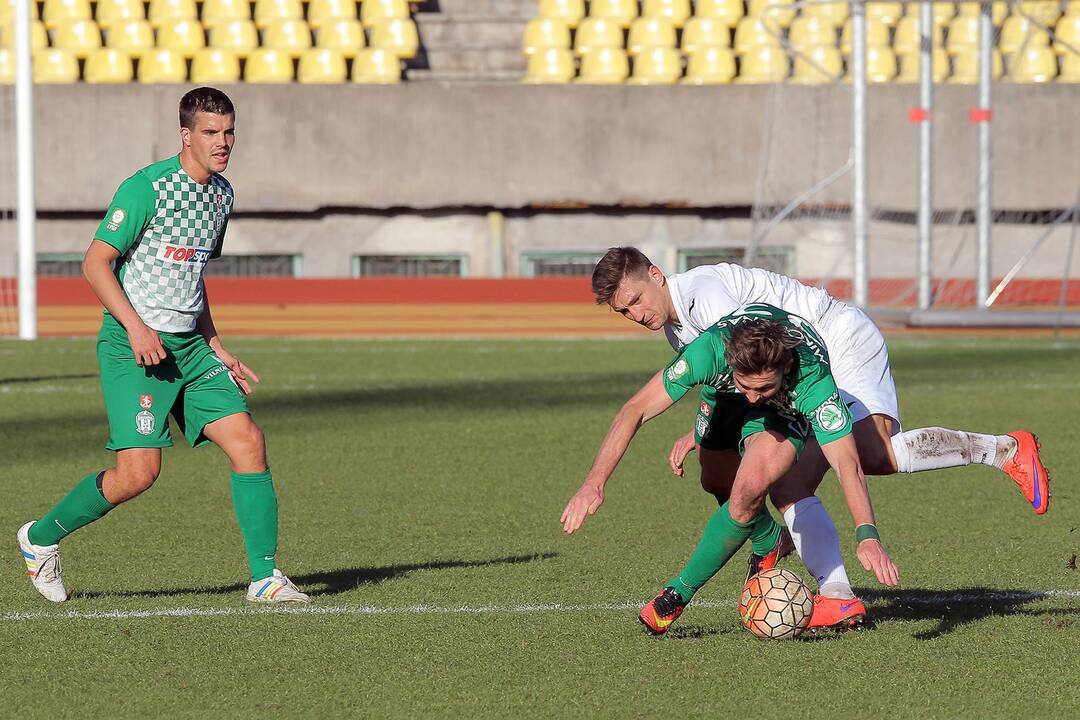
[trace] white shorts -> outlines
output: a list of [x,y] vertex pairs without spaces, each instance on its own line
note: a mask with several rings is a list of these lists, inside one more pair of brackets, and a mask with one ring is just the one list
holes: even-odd
[[842,398],[849,407],[855,422],[875,414],[886,415],[894,420],[893,434],[900,433],[900,418],[897,396],[884,337],[870,318],[858,308],[838,302],[825,315],[818,325],[828,350],[832,372]]

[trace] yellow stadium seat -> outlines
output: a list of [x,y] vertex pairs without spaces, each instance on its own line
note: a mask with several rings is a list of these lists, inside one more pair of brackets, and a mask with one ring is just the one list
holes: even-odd
[[694,17],[689,20],[684,27],[682,34],[682,50],[686,53],[692,53],[708,47],[730,47],[731,40],[729,28],[724,21],[709,17]]
[[585,7],[584,0],[540,0],[539,7],[539,17],[563,21],[571,28],[575,28],[585,16]]
[[287,52],[293,57],[297,57],[312,46],[311,32],[305,21],[296,19],[282,19],[271,23],[263,30],[262,46]]
[[132,20],[114,24],[105,34],[107,47],[125,52],[133,57],[138,58],[144,53],[154,48],[155,44],[154,33],[149,23],[144,20]]
[[249,20],[232,20],[230,21],[222,21],[212,26],[209,31],[209,47],[229,51],[242,59],[259,47],[258,33],[253,22]]
[[802,6],[802,15],[820,17],[832,20],[833,24],[838,27],[842,26],[849,15],[849,6],[847,2],[829,2],[825,3],[813,3]]
[[112,25],[118,22],[133,20],[144,20],[146,16],[142,0],[98,0],[94,17],[100,28],[107,31]]
[[45,27],[49,30],[56,28],[59,23],[69,20],[88,20],[92,18],[89,0],[45,0],[42,16]]
[[310,26],[316,30],[326,22],[342,20],[358,20],[356,0],[311,0],[308,7],[307,19]]
[[[15,0],[0,0],[0,25],[6,24],[10,22],[14,22],[15,14]],[[35,20],[39,19],[38,5],[36,0],[28,0],[28,4],[31,11],[31,19]]]
[[624,50],[617,48],[598,48],[584,54],[581,59],[580,75],[575,82],[586,84],[621,84],[626,80],[629,74],[629,66],[628,57]]
[[700,85],[727,84],[733,81],[736,71],[734,55],[728,48],[713,46],[700,48],[689,54],[686,75],[682,81],[685,84]]
[[644,16],[635,20],[630,28],[627,44],[627,50],[632,55],[654,48],[674,48],[676,44],[676,29],[669,20],[665,18]]
[[821,45],[800,50],[800,54],[795,55],[793,71],[791,82],[795,84],[823,84],[842,81],[843,77],[843,63],[839,50],[834,46]]
[[393,52],[380,48],[370,48],[360,52],[354,61],[352,72],[352,79],[353,83],[370,84],[393,84],[400,83],[402,74],[401,61]]
[[207,48],[200,51],[194,56],[191,67],[191,75],[190,79],[193,84],[204,84],[235,83],[240,81],[240,64],[238,56],[234,53],[228,50],[217,48]]
[[1050,41],[1048,33],[1027,18],[1017,15],[1007,17],[1002,27],[998,43],[999,48],[1003,54],[1009,55],[1018,51],[1022,48],[1045,47],[1049,46]]
[[893,81],[897,74],[897,59],[893,49],[885,45],[879,46],[868,46],[866,64],[867,82],[873,84],[888,83]]
[[202,25],[198,21],[189,19],[163,20],[157,31],[157,47],[175,50],[185,57],[189,58],[205,47],[205,37]]
[[1013,82],[1022,83],[1043,83],[1053,81],[1057,75],[1057,59],[1050,47],[1040,46],[1029,47],[1014,54],[1009,63],[1009,72],[1006,79]]
[[59,24],[53,34],[53,46],[70,51],[79,59],[85,58],[92,52],[102,47],[101,33],[96,23],[91,20],[69,20]]
[[812,16],[800,16],[793,21],[789,30],[789,41],[792,46],[799,49],[826,46],[836,47],[836,28],[830,20]]
[[320,26],[316,32],[316,47],[334,50],[340,53],[347,59],[353,58],[366,44],[364,32],[359,19],[348,19],[326,20]]
[[325,48],[313,48],[303,53],[300,58],[297,75],[298,81],[303,84],[338,84],[343,83],[347,80],[346,61],[344,56],[337,51]]
[[[992,3],[992,12],[991,10],[992,23],[996,28],[1002,24],[1009,13],[1009,3],[1005,0],[998,0]],[[982,3],[976,2],[960,2],[957,6],[957,14],[962,16],[969,15],[979,16],[981,13]]]
[[[920,53],[917,51],[900,55],[900,71],[896,79],[896,83],[918,83],[920,76]],[[934,47],[932,55],[932,78],[934,83],[944,82],[949,73],[949,63],[948,56],[942,47]]]
[[[899,57],[914,52],[918,52],[920,45],[920,30],[917,16],[906,15],[900,19],[897,25],[893,42],[893,48]],[[943,25],[935,24],[931,33],[933,47],[940,47],[943,43]]]
[[623,31],[617,22],[607,19],[590,17],[580,23],[576,32],[574,50],[579,55],[601,48],[623,48]]
[[790,63],[787,54],[778,46],[761,45],[751,48],[742,55],[739,74],[735,83],[744,84],[755,84],[784,82],[788,74]]
[[392,51],[400,58],[407,59],[415,57],[419,48],[419,38],[416,24],[410,19],[391,19],[376,23],[372,27],[370,33],[370,45],[374,48],[380,48]]
[[1080,83],[1080,54],[1071,53],[1062,57],[1061,67],[1061,71],[1057,81],[1063,83]]
[[[866,41],[867,47],[876,46],[889,46],[889,28],[882,20],[872,19],[868,17],[866,21]],[[851,18],[845,21],[842,32],[840,46],[842,53],[851,55],[852,37]]]
[[[1071,15],[1080,14],[1080,0],[1065,0],[1064,6],[1065,8],[1064,15]],[[1002,0],[1003,4],[1004,0]]]
[[[956,14],[956,8],[954,4],[950,2],[935,2],[931,4],[933,19],[935,25],[946,25]],[[918,18],[920,14],[921,3],[917,2],[909,2],[906,7],[905,16]]]
[[868,21],[875,20],[882,23],[888,27],[894,27],[903,14],[903,4],[900,2],[873,2],[865,4],[865,13]]
[[[31,50],[37,50],[48,46],[48,35],[43,23],[40,21],[33,21],[31,25]],[[0,47],[8,49],[14,49],[15,43],[15,34],[14,19],[8,23],[4,25],[0,31]]]
[[247,0],[203,0],[201,20],[206,28],[212,29],[218,24],[235,21],[248,21],[252,20],[250,4]]
[[562,84],[570,82],[576,73],[572,51],[562,48],[546,48],[529,56],[526,74],[523,82],[527,84]]
[[254,20],[258,28],[262,29],[275,22],[282,20],[303,20],[303,10],[300,0],[255,0]]
[[603,18],[615,21],[621,28],[628,28],[634,19],[638,17],[638,11],[637,0],[591,0],[589,10],[589,16],[595,18]]
[[642,0],[642,17],[663,18],[667,19],[677,28],[682,28],[692,14],[691,4],[689,0]]
[[761,18],[771,27],[787,28],[791,23],[796,15],[795,0],[749,0],[748,5],[747,16]]
[[946,44],[946,48],[949,54],[956,55],[969,49],[978,47],[979,41],[979,27],[980,21],[978,16],[959,14],[948,23],[948,32]]
[[678,51],[671,47],[654,47],[642,51],[634,57],[633,73],[628,83],[638,85],[669,84],[676,84],[682,75],[682,65],[681,56]]
[[138,82],[145,84],[171,84],[187,82],[187,66],[184,56],[179,52],[165,48],[157,48],[141,54],[138,66]]
[[559,48],[568,49],[570,45],[570,29],[564,21],[547,18],[535,18],[527,24],[524,36],[523,47],[524,54],[530,55],[548,48]]
[[47,84],[61,84],[78,82],[79,77],[78,62],[74,54],[66,50],[55,48],[44,48],[33,53],[33,82]]
[[1052,27],[1061,15],[1060,3],[1056,0],[1038,0],[1034,1],[1024,0],[1020,5],[1020,14],[1026,15],[1038,23],[1047,26]]
[[103,48],[95,51],[87,58],[84,68],[84,78],[87,83],[94,84],[123,84],[132,82],[134,78],[132,61],[130,56],[124,52],[108,48]]
[[711,18],[723,23],[729,27],[735,27],[738,22],[745,14],[742,0],[697,0],[695,10],[695,16],[701,18]]
[[768,26],[758,17],[747,16],[741,19],[736,27],[734,39],[734,48],[737,53],[742,53],[758,47],[780,47],[780,32],[776,26]]
[[291,83],[293,79],[293,62],[290,55],[279,50],[260,48],[249,55],[245,63],[244,72],[244,82],[262,84],[271,83],[275,84],[286,83]]
[[198,15],[195,0],[150,0],[147,18],[153,27],[160,28],[164,23],[176,20],[198,20]]
[[[1075,54],[1080,53],[1080,14],[1065,14],[1057,23],[1055,27],[1054,50],[1058,55]],[[1071,51],[1068,45],[1073,46]]]
[[14,51],[4,48],[0,50],[0,85],[11,85],[15,83],[16,65]]
[[[977,47],[968,47],[954,55],[953,72],[948,81],[953,84],[977,84],[979,80],[979,56]],[[994,47],[992,53],[991,74],[993,80],[1000,80],[1003,73],[1003,66],[1001,53]]]
[[410,15],[407,0],[362,0],[360,16],[361,21],[365,28],[369,28],[376,24],[387,20],[402,19],[409,19]]

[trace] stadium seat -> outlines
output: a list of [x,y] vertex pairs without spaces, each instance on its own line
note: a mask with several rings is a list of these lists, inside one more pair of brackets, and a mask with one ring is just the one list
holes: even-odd
[[0,85],[10,85],[14,84],[16,77],[16,64],[14,51],[3,47],[0,51]]
[[144,20],[146,16],[142,0],[99,0],[96,5],[95,16],[96,21],[101,29],[107,31],[114,23],[131,20]]
[[548,48],[559,48],[568,49],[570,45],[570,29],[564,21],[547,18],[535,18],[526,25],[523,43],[523,51],[525,55],[531,55]]
[[209,48],[228,50],[240,58],[244,58],[259,47],[258,33],[253,22],[249,20],[232,20],[218,22],[209,29]]
[[765,46],[753,47],[742,55],[739,74],[735,83],[744,84],[755,84],[784,82],[788,75],[790,64],[787,54],[778,46]]
[[236,21],[248,21],[252,20],[250,3],[246,0],[203,0],[201,20],[207,29],[213,29],[217,24]]
[[628,58],[624,50],[620,48],[597,48],[584,54],[581,59],[580,75],[575,81],[584,84],[619,84],[624,82],[629,74],[629,65]]
[[728,27],[735,27],[738,22],[745,14],[742,0],[697,0],[695,10],[695,17],[702,18],[711,18],[724,24]]
[[154,48],[155,44],[154,34],[149,22],[142,20],[131,20],[114,24],[105,34],[107,47],[125,52],[138,60],[144,53]]
[[1002,26],[1001,32],[998,42],[998,46],[1002,53],[1007,56],[1018,51],[1022,48],[1045,47],[1049,46],[1050,40],[1048,33],[1027,18],[1017,15],[1012,15],[1007,18]]
[[268,84],[292,83],[293,78],[293,62],[290,55],[279,50],[260,48],[249,55],[244,65],[244,80],[249,83]]
[[305,21],[296,19],[281,19],[271,23],[263,30],[262,46],[287,52],[293,57],[298,57],[306,50],[312,47],[311,33]]
[[800,53],[795,56],[792,77],[790,81],[795,84],[824,84],[842,81],[844,74],[843,63],[839,50],[833,45],[820,45],[815,47],[800,48]]
[[[931,6],[934,24],[940,26],[947,24],[956,14],[956,8],[954,4],[950,2],[932,2]],[[919,18],[921,4],[918,2],[911,2],[906,5],[905,17]]]
[[827,19],[831,19],[834,25],[841,27],[849,15],[849,6],[847,2],[828,2],[824,3],[811,3],[803,6],[802,15],[820,17]]
[[193,57],[197,52],[205,47],[205,37],[202,25],[198,21],[189,19],[163,20],[157,31],[157,47],[175,50],[188,59]]
[[150,0],[147,18],[153,27],[160,28],[164,23],[176,20],[199,20],[195,0]]
[[759,17],[748,16],[741,19],[736,27],[733,47],[737,53],[742,53],[758,47],[780,47],[780,36],[779,29],[774,26],[768,28]]
[[1009,73],[1005,79],[1018,83],[1043,83],[1053,81],[1057,75],[1057,59],[1050,47],[1040,46],[1030,46],[1012,55],[1009,62]]
[[709,17],[693,17],[685,25],[682,34],[682,50],[686,53],[692,53],[708,47],[730,47],[731,39],[730,30],[724,21]]
[[[868,46],[866,64],[867,82],[871,84],[891,83],[897,75],[897,59],[893,49],[885,45],[880,46]],[[850,62],[849,65],[849,75],[848,80],[850,80]]]
[[1061,62],[1061,71],[1056,82],[1065,83],[1080,83],[1080,54],[1075,53],[1071,53],[1062,57]]
[[308,7],[307,18],[309,26],[316,30],[327,22],[342,20],[358,20],[356,0],[311,0]]
[[345,58],[350,59],[354,58],[358,52],[366,46],[364,31],[358,19],[352,19],[340,19],[324,21],[316,32],[316,47],[334,50],[342,54]]
[[410,18],[409,8],[406,0],[362,0],[360,16],[361,21],[365,28],[371,28],[374,24],[389,20],[402,20]]
[[132,58],[124,52],[108,48],[100,48],[89,55],[84,66],[84,80],[91,84],[124,84],[134,81]]
[[102,46],[101,33],[96,23],[91,20],[69,20],[59,24],[53,34],[53,47],[71,51],[77,58],[82,59]]
[[793,21],[789,30],[789,43],[794,47],[799,49],[825,46],[836,47],[836,27],[830,20],[813,16],[800,16]]
[[903,14],[903,4],[900,2],[874,2],[865,4],[865,11],[868,22],[873,21],[877,21],[891,28],[895,26]]
[[568,49],[556,48],[548,48],[529,55],[524,84],[560,84],[569,83],[575,75],[575,66],[572,52]]
[[727,84],[733,81],[736,71],[734,54],[727,48],[712,46],[699,49],[689,54],[686,75],[681,82],[685,84],[700,85]]
[[393,84],[400,83],[402,71],[401,62],[397,55],[390,51],[379,48],[370,48],[359,52],[353,63],[352,78],[353,83],[368,84]]
[[1049,27],[1053,26],[1061,15],[1061,10],[1060,3],[1056,0],[1025,0],[1019,3],[1019,13],[1027,16],[1038,23]]
[[689,0],[643,0],[641,17],[652,18],[665,18],[677,28],[682,28],[692,14],[691,4]]
[[[899,55],[900,71],[894,82],[907,84],[919,82],[920,72],[920,53],[917,51]],[[948,57],[944,49],[940,47],[934,47],[932,55],[932,78],[934,83],[944,82],[949,73],[949,62]]]
[[795,0],[749,0],[747,13],[747,17],[760,18],[771,27],[787,28],[791,23],[796,15]]
[[571,29],[576,28],[585,16],[585,5],[584,0],[540,0],[539,7],[539,17],[544,18],[559,20],[567,24]]
[[187,65],[185,59],[181,53],[165,48],[156,48],[142,54],[138,66],[138,81],[143,84],[182,83],[187,81]]
[[[992,12],[991,10],[992,23],[996,28],[1002,24],[1009,13],[1009,3],[1005,0],[998,0],[992,3]],[[957,6],[957,14],[963,16],[969,15],[978,16],[981,14],[982,3],[978,2],[960,2]]]
[[[866,41],[867,47],[880,46],[889,46],[889,28],[882,20],[872,19],[868,17],[866,23]],[[840,45],[843,54],[851,55],[852,37],[851,18],[847,18],[843,26]]]
[[370,31],[370,45],[374,48],[381,48],[394,52],[399,58],[406,59],[414,58],[417,54],[419,49],[419,38],[416,24],[410,19],[391,19],[374,24]]
[[980,20],[978,15],[969,15],[959,14],[948,23],[948,31],[946,43],[947,52],[951,55],[956,55],[969,49],[978,47],[979,41],[979,28]]
[[[905,15],[897,24],[893,42],[893,48],[897,55],[902,56],[920,50],[920,30],[917,16]],[[941,47],[943,43],[943,25],[935,24],[932,31],[932,47]]]
[[651,17],[641,17],[634,21],[630,28],[627,44],[627,50],[632,55],[654,48],[674,48],[676,44],[676,30],[670,21],[665,18]]
[[603,18],[614,21],[622,28],[628,28],[634,19],[638,17],[638,11],[637,0],[591,0],[589,10],[589,16],[595,18]]
[[[48,35],[44,25],[41,21],[34,21],[31,25],[31,50],[37,50],[48,46]],[[8,49],[14,49],[15,41],[15,33],[14,20],[5,24],[0,31],[0,47]]]
[[642,51],[634,57],[633,68],[633,73],[628,82],[635,85],[676,84],[682,75],[682,62],[680,53],[672,47],[654,47]]
[[66,50],[55,48],[44,48],[33,53],[33,82],[45,84],[60,84],[73,83],[79,81],[79,71],[78,62],[74,54]]
[[41,17],[47,30],[53,30],[59,23],[69,20],[88,20],[92,18],[89,0],[45,0]]
[[[979,56],[977,47],[968,47],[959,52],[954,56],[953,65],[953,72],[947,82],[954,84],[977,84],[979,80]],[[992,63],[991,74],[993,80],[1000,80],[1003,73],[1003,66],[1001,53],[994,47],[992,53]]]
[[238,56],[234,53],[228,50],[217,48],[206,48],[195,55],[192,62],[190,79],[193,84],[204,84],[235,83],[240,81],[240,64]]
[[[1055,27],[1054,49],[1057,54],[1064,55],[1071,53],[1075,54],[1080,53],[1080,13],[1076,14],[1066,14],[1058,21]],[[1068,45],[1072,46],[1073,50],[1069,49]]]
[[579,25],[575,35],[574,50],[577,55],[582,55],[593,50],[604,48],[623,48],[623,33],[621,27],[615,22],[607,19],[590,17],[582,21]]
[[282,20],[303,20],[303,10],[300,0],[256,0],[253,18],[258,29],[264,29],[270,24]]
[[313,48],[303,53],[300,58],[297,75],[298,81],[303,84],[338,84],[343,83],[347,80],[346,61],[345,57],[337,51],[325,48]]

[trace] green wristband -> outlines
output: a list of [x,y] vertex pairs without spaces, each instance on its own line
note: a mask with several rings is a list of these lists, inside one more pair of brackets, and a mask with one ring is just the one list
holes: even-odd
[[856,527],[855,536],[857,543],[867,539],[877,539],[880,543],[880,536],[875,525],[871,524],[862,524]]

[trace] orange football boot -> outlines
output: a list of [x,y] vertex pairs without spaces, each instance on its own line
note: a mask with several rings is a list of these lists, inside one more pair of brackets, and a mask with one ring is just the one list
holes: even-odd
[[854,628],[862,624],[866,617],[866,609],[862,602],[856,597],[849,599],[830,598],[817,594],[814,599],[814,607],[807,630],[812,633],[844,630]]
[[751,552],[748,559],[748,570],[746,578],[746,583],[757,573],[775,567],[780,560],[787,556],[795,549],[793,541],[786,526],[782,530],[776,545],[773,550],[763,556]]
[[650,634],[657,636],[664,634],[672,624],[682,613],[687,604],[673,587],[665,587],[651,600],[643,607],[639,614],[639,620]]
[[1017,441],[1017,449],[1013,457],[1005,463],[1002,469],[1015,481],[1032,507],[1035,513],[1040,515],[1047,512],[1050,498],[1049,487],[1049,473],[1042,463],[1038,452],[1041,444],[1033,433],[1025,431],[1016,431],[1007,434]]

